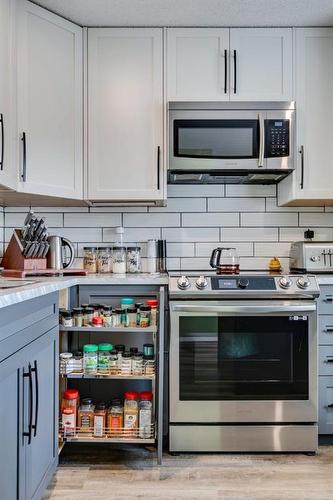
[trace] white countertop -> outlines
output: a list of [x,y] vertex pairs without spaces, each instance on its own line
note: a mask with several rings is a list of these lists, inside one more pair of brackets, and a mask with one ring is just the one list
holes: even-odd
[[167,273],[154,275],[143,273],[138,274],[114,275],[114,274],[79,276],[49,277],[31,277],[23,278],[22,281],[29,281],[34,283],[23,286],[7,289],[0,289],[0,308],[6,307],[14,304],[74,286],[79,285],[168,285],[168,277]]
[[319,285],[333,285],[333,274],[316,274],[317,281]]

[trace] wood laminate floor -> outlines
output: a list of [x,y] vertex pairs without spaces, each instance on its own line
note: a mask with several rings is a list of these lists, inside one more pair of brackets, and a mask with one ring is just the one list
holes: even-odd
[[117,448],[101,445],[97,446],[67,445],[61,456],[61,463],[44,499],[80,500],[111,499],[128,499],[173,500],[190,499],[285,500],[320,500],[333,499],[333,446],[321,446],[317,456],[308,456],[301,454],[196,454],[182,454],[175,457],[165,453],[163,466],[157,466],[155,454],[147,448]]

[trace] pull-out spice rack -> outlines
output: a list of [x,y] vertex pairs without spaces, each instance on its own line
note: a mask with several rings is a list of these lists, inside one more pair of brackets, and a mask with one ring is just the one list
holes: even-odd
[[140,434],[139,429],[129,432],[129,430],[125,428],[119,428],[116,432],[106,427],[104,436],[94,436],[93,432],[93,428],[89,428],[83,433],[80,428],[76,428],[71,435],[66,435],[62,427],[62,423],[60,421],[59,428],[61,437],[66,442],[74,442],[99,443],[97,442],[106,443],[117,443],[140,444],[155,444],[155,425],[153,422],[148,432],[143,438]]

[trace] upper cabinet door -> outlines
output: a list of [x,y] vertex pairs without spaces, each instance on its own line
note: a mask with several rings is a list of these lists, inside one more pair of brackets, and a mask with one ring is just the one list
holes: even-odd
[[229,29],[201,28],[176,28],[167,30],[167,101],[184,100],[203,101],[211,100],[222,101],[229,100],[229,68],[228,63]]
[[16,2],[13,0],[0,0],[0,184],[12,188],[17,188],[17,168],[15,154],[15,60],[15,18]]
[[104,29],[88,29],[88,198],[92,200],[128,201],[154,201],[163,199],[165,178],[163,170],[163,85],[162,30],[157,28],[151,29],[142,28]]
[[82,105],[83,101],[82,56],[82,28],[25,0],[20,0],[18,50],[18,126],[20,146],[20,183],[19,190],[30,193],[71,198],[82,198],[83,194],[82,136],[83,124]]
[[287,101],[292,100],[292,28],[230,28],[230,100],[235,101]]

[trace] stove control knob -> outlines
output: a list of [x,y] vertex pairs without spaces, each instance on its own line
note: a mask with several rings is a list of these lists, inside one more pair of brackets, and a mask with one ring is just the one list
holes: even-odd
[[207,279],[203,276],[199,276],[199,277],[196,281],[196,287],[200,290],[201,290],[207,287],[208,283]]
[[249,284],[249,280],[244,278],[240,278],[238,281],[238,287],[242,289],[246,289],[247,288]]
[[190,287],[190,283],[187,277],[185,276],[181,276],[177,281],[178,288],[182,290],[185,290]]
[[312,262],[316,262],[320,261],[320,256],[318,255],[313,255],[315,256],[311,256],[310,259]]
[[300,277],[297,281],[297,286],[300,288],[304,289],[308,288],[310,284],[310,280],[306,277]]
[[280,278],[279,283],[280,287],[286,289],[290,288],[292,281],[286,276],[284,276]]

